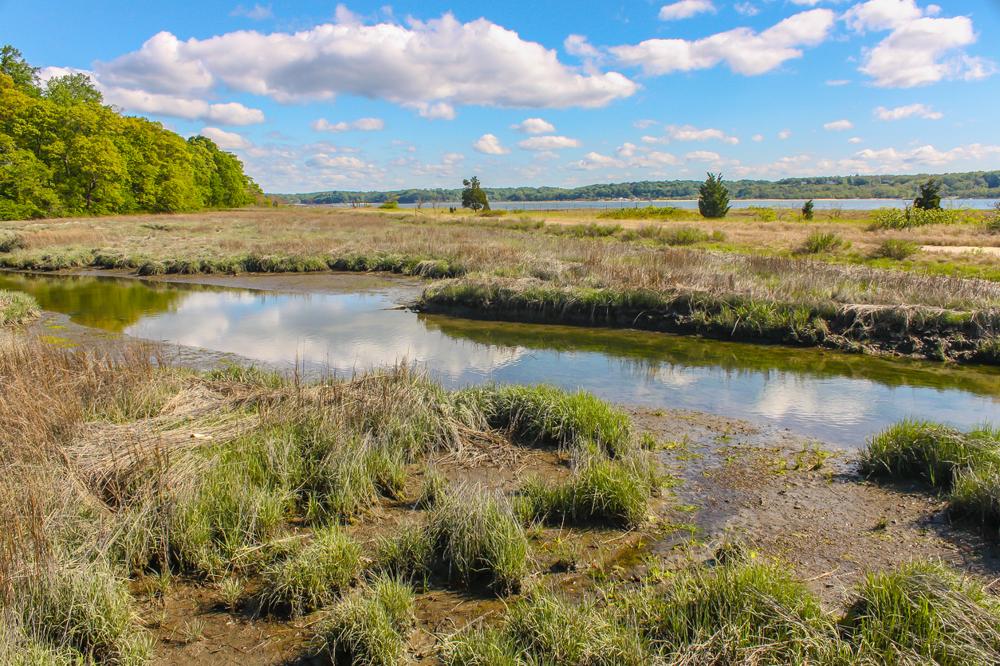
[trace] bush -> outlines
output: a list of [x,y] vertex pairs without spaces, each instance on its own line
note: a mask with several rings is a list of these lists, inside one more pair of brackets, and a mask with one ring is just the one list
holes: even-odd
[[753,215],[754,219],[763,222],[772,222],[778,219],[777,213],[773,208],[754,206],[749,206],[746,210]]
[[941,565],[918,562],[902,566],[888,573],[869,574],[859,588],[857,600],[849,610],[842,624],[848,637],[857,647],[859,655],[877,659],[880,664],[930,663],[945,666],[965,664],[1000,664],[1000,614],[995,600],[980,586],[961,578]]
[[700,186],[698,204],[700,213],[707,218],[721,218],[726,216],[730,209],[729,204],[729,192],[723,184],[722,174],[707,173],[706,181]]
[[961,222],[962,218],[958,211],[953,210],[910,208],[901,209],[879,209],[873,214],[871,228],[876,229],[904,229],[939,224],[955,224]]
[[877,258],[887,258],[897,260],[905,260],[920,251],[920,245],[914,242],[898,239],[887,239],[881,243],[879,247],[874,252],[873,256]]
[[390,199],[382,203],[378,208],[385,210],[398,210],[400,207],[398,201],[394,199]]
[[260,595],[263,605],[267,607],[287,607],[292,615],[299,615],[310,612],[330,603],[355,580],[361,569],[361,550],[357,543],[339,528],[334,526],[317,529],[311,543],[297,553],[265,570],[263,576],[265,583]]
[[321,651],[334,663],[347,663],[368,666],[395,666],[403,662],[408,634],[414,620],[414,602],[412,589],[404,583],[385,576],[379,576],[334,607],[318,628],[316,639]]
[[803,253],[814,254],[831,252],[846,246],[845,242],[838,234],[831,232],[821,232],[817,231],[812,233],[807,237],[801,250]]
[[11,232],[0,234],[0,253],[7,253],[26,248],[27,244],[24,238],[21,234]]

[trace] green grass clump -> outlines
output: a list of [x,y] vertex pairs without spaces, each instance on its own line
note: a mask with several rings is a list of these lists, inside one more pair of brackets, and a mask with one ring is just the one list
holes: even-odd
[[875,659],[878,663],[899,664],[933,664],[943,666],[956,666],[964,664],[1000,664],[1000,608],[995,600],[979,585],[963,579],[940,564],[918,562],[904,565],[893,571],[868,575],[858,589],[858,596],[842,623],[846,635],[856,647],[859,655]]
[[845,246],[845,240],[837,234],[832,232],[821,232],[817,231],[811,233],[806,239],[801,249],[802,252],[808,254],[816,254],[832,252]]
[[397,578],[425,583],[432,574],[435,566],[434,544],[428,531],[420,526],[411,525],[403,528],[391,537],[381,537],[376,544],[375,564],[377,569]]
[[209,381],[228,382],[258,386],[264,388],[276,389],[287,385],[288,381],[280,372],[264,369],[255,365],[242,365],[235,363],[226,363],[207,372],[205,376]]
[[64,657],[69,655],[71,650],[79,655],[78,663],[96,663],[129,666],[145,664],[151,655],[153,646],[152,638],[140,627],[131,606],[132,600],[125,583],[102,566],[90,564],[85,566],[57,564],[26,582],[18,592],[18,605],[21,610],[21,622],[27,635],[34,639],[31,652]]
[[885,258],[897,260],[904,260],[914,255],[920,251],[920,245],[914,242],[898,239],[887,239],[881,243],[872,256],[879,258]]
[[955,224],[960,223],[964,220],[959,210],[927,210],[908,206],[904,209],[881,209],[874,212],[871,225],[873,229],[904,229],[939,224]]
[[33,297],[25,293],[0,290],[0,326],[9,326],[20,325],[38,317],[40,311],[38,304]]
[[388,210],[398,210],[400,207],[398,201],[394,200],[388,200],[379,205],[379,209]]
[[957,514],[978,522],[984,527],[996,529],[1000,524],[1000,467],[993,465],[984,465],[977,468],[960,469],[954,475],[951,491],[948,496],[950,509]]
[[612,457],[625,455],[634,448],[630,419],[627,414],[586,392],[569,392],[547,385],[524,386],[495,385],[464,390],[456,396],[459,406],[472,406],[477,413],[483,415],[489,427],[507,432],[517,441],[530,445],[553,445],[567,449],[585,449],[592,445]]
[[649,497],[658,487],[657,475],[648,459],[636,457],[618,461],[595,458],[585,461],[566,482],[551,484],[536,479],[529,482],[521,491],[529,519],[561,524],[595,523],[627,527],[638,525],[646,518]]
[[834,623],[822,610],[819,601],[800,583],[792,579],[786,566],[738,555],[723,559],[715,568],[698,567],[679,573],[664,591],[654,588],[635,592],[623,597],[617,610],[637,626],[644,637],[660,647],[670,663],[757,664],[850,663],[849,650],[838,638]]
[[317,529],[310,544],[290,557],[273,565],[262,573],[265,583],[260,596],[264,606],[287,608],[293,616],[307,613],[329,604],[356,579],[361,569],[361,550],[357,543],[338,527],[332,526]]
[[622,226],[617,224],[613,225],[593,223],[587,224],[561,225],[554,225],[549,228],[550,233],[570,236],[578,238],[606,238],[614,236],[622,232]]
[[642,207],[622,208],[603,212],[598,214],[598,218],[605,219],[675,219],[688,217],[692,214],[676,207]]
[[321,649],[333,663],[348,663],[363,666],[395,666],[403,662],[408,634],[414,620],[414,602],[412,589],[407,584],[381,575],[358,590],[332,609],[319,627],[316,637]]
[[872,438],[861,454],[861,470],[865,475],[898,479],[919,479],[935,487],[950,488],[957,469],[1000,465],[1000,441],[992,431],[986,429],[965,433],[943,425],[925,421],[906,420],[892,426]]

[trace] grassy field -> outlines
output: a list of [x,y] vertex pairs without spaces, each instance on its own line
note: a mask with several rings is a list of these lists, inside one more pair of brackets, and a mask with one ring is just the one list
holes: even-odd
[[599,210],[468,217],[440,211],[388,211],[289,208],[190,215],[23,222],[6,225],[9,251],[0,253],[0,266],[40,271],[83,267],[120,268],[151,276],[167,273],[383,270],[432,278],[461,278],[460,282],[429,292],[425,307],[466,309],[487,316],[640,327],[945,359],[996,361],[1000,298],[995,257],[987,253],[940,254],[919,249],[927,246],[1000,247],[987,212],[954,212],[921,227],[872,229],[882,213],[823,214],[811,222],[796,220],[791,212],[741,211],[722,221],[704,221],[674,210],[649,219],[609,219]]
[[[839,609],[827,609],[781,560],[736,544],[721,544],[710,562],[690,561],[670,571],[647,564],[640,576],[626,573],[620,554],[658,533],[655,519],[675,512],[666,477],[649,451],[657,445],[639,433],[629,415],[590,396],[543,387],[483,387],[450,393],[403,367],[314,385],[249,368],[224,367],[204,375],[160,367],[145,347],[123,347],[112,359],[11,338],[0,345],[0,518],[0,661],[7,663],[90,663],[136,665],[157,662],[179,641],[207,644],[206,664],[250,618],[259,619],[245,657],[260,662],[264,644],[282,639],[294,658],[361,664],[437,663],[452,664],[770,664],[995,663],[1000,657],[1000,607],[981,583],[934,563],[916,562],[872,573],[853,587]],[[171,604],[187,594],[226,619],[209,631],[185,618],[182,638],[163,627],[181,622]],[[462,618],[452,631],[431,634],[426,628],[442,618]]]

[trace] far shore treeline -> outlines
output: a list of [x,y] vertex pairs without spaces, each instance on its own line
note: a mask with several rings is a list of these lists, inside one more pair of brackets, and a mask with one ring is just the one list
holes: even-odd
[[201,135],[186,139],[156,123],[142,118],[125,116],[103,103],[101,94],[84,74],[72,74],[40,82],[35,68],[26,63],[16,49],[7,45],[0,49],[0,220],[77,215],[98,215],[143,212],[169,212],[238,207],[265,200],[259,186],[244,173],[242,163],[235,156],[219,149],[213,141]]
[[[775,181],[757,180],[727,180],[726,185],[732,199],[913,199],[932,174],[792,178]],[[672,181],[649,181],[591,185],[575,188],[537,187],[483,188],[490,201],[517,202],[632,199],[696,199],[704,182],[700,180],[676,180]],[[456,202],[461,200],[462,189],[407,189],[392,191],[331,191],[301,194],[276,194],[270,195],[289,203],[318,204],[380,203],[392,200],[402,203]],[[1000,170],[985,172],[973,172],[933,175],[943,197],[1000,199]]]

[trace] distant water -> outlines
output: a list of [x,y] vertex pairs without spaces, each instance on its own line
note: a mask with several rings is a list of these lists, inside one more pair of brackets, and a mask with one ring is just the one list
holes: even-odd
[[[684,209],[697,209],[697,200],[664,200],[564,201],[534,202],[490,202],[493,209],[537,211],[542,210],[609,209],[658,206],[669,206]],[[911,199],[814,199],[814,205],[816,210],[872,210],[882,208],[903,208],[913,203]],[[755,207],[801,209],[806,199],[746,199],[731,201],[731,207],[737,209]],[[942,207],[949,209],[965,209],[988,210],[993,209],[996,199],[942,199]],[[459,202],[432,203],[424,203],[423,208],[435,208],[461,207]],[[417,204],[400,204],[400,208],[415,208]],[[332,204],[333,207],[349,207],[349,204]]]

